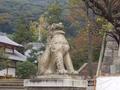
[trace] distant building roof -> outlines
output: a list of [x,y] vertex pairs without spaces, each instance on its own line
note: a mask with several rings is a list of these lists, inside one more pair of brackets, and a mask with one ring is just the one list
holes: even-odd
[[32,50],[37,50],[38,51],[37,53],[39,56],[40,53],[44,53],[42,52],[44,51],[40,50],[43,46],[44,48],[44,44],[39,42],[33,42],[29,43],[25,46],[27,47],[31,47],[29,48],[25,51],[25,55],[28,57],[30,57],[30,52],[31,54]]
[[0,43],[3,44],[11,45],[17,47],[23,47],[23,46],[15,42],[10,39],[5,35],[0,35]]

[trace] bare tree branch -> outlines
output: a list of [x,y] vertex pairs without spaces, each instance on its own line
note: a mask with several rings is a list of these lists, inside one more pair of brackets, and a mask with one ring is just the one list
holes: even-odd
[[[108,34],[110,34],[114,39],[115,37],[115,39],[119,45],[120,41],[120,0],[82,0],[86,3],[87,1],[87,7],[93,10],[93,12],[97,15],[99,15],[103,17],[113,24],[115,29],[115,31]],[[118,42],[119,40],[119,44]]]

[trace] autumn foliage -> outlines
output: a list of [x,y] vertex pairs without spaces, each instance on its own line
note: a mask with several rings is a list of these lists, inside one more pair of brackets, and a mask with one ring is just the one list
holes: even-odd
[[[73,62],[75,66],[76,70],[77,69],[82,65],[83,65],[83,63],[87,62],[88,58],[88,37],[87,39],[88,35],[88,34],[86,30],[82,30],[80,33],[80,34],[77,35],[72,42],[73,44],[71,50],[71,55],[73,56],[71,56],[73,60]],[[93,62],[97,62],[99,58],[100,49],[101,49],[102,36],[96,33],[95,33],[92,35],[93,37],[92,43],[93,47]]]

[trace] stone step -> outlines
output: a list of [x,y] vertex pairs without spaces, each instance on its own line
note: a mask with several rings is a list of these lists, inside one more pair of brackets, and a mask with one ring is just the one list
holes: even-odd
[[1,79],[0,82],[23,82],[25,80],[21,79]]
[[27,90],[25,89],[6,89],[0,88],[0,90]]
[[23,86],[23,80],[0,80],[0,86]]
[[23,83],[0,83],[0,86],[23,86]]
[[16,80],[13,79],[9,80],[5,79],[7,80],[0,80],[0,90],[26,90],[23,86],[23,80],[15,79]]
[[1,88],[4,89],[24,89],[24,87],[22,86],[0,86],[0,90]]

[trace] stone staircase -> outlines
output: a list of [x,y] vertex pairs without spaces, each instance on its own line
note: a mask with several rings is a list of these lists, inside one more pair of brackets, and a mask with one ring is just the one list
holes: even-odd
[[17,80],[19,79],[15,80],[17,79],[11,79],[7,80],[8,79],[4,80],[0,80],[0,90],[26,90],[23,86],[23,80]]

